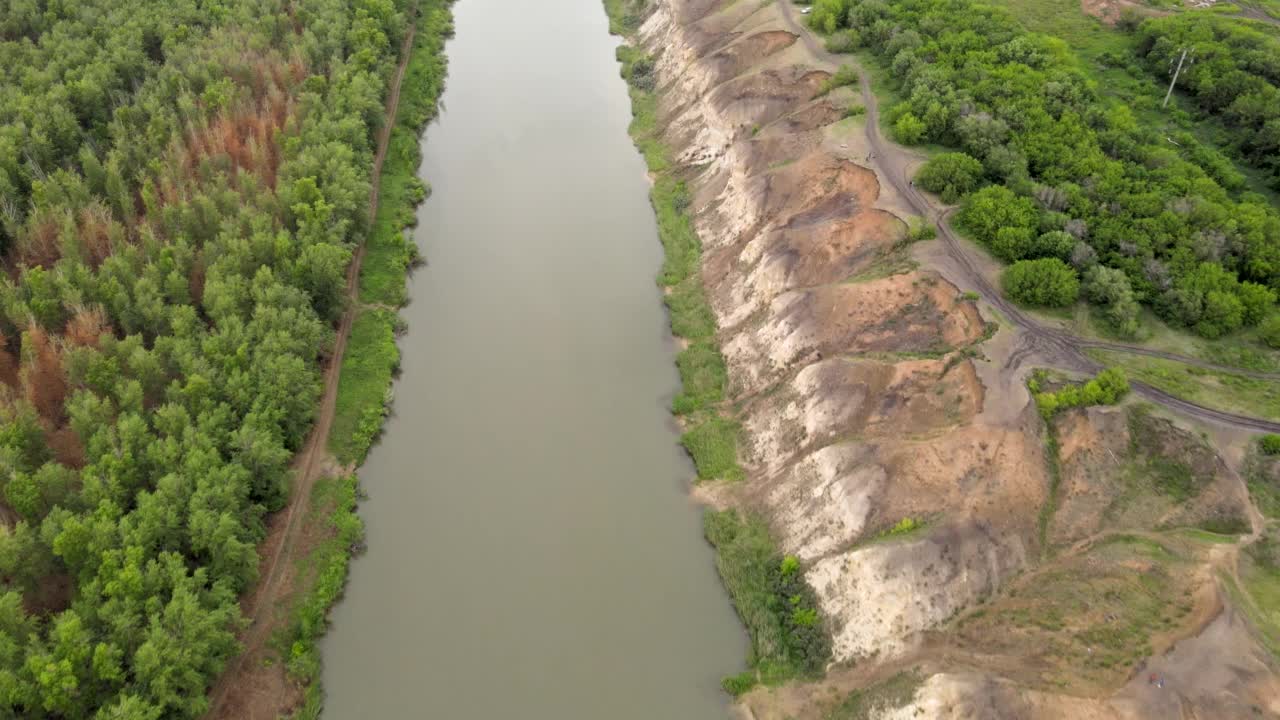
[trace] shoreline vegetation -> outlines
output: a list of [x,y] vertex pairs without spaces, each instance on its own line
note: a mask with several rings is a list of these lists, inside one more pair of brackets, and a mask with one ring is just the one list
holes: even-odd
[[391,405],[391,385],[400,363],[395,338],[405,329],[396,311],[407,303],[407,273],[418,258],[417,246],[405,232],[417,224],[415,210],[429,195],[429,189],[416,175],[422,159],[420,138],[427,125],[437,116],[439,98],[444,89],[447,66],[444,50],[445,41],[454,34],[450,0],[420,0],[419,30],[403,82],[397,116],[391,134],[380,183],[380,203],[368,239],[359,279],[358,310],[341,370],[333,424],[328,441],[330,449],[342,464],[359,466],[380,434]]
[[402,84],[399,103],[380,178],[379,204],[366,246],[359,279],[358,307],[340,372],[335,414],[327,444],[335,457],[353,472],[319,481],[313,489],[308,523],[322,523],[325,539],[299,562],[300,573],[311,581],[291,607],[289,623],[275,639],[290,675],[304,686],[304,704],[290,717],[296,720],[315,720],[323,709],[323,690],[320,680],[322,664],[318,644],[328,630],[328,611],[342,598],[352,558],[364,549],[362,521],[356,511],[362,492],[354,469],[359,467],[380,435],[391,408],[393,382],[399,368],[399,350],[395,340],[405,327],[397,311],[407,303],[407,275],[418,258],[417,245],[405,232],[417,224],[416,209],[429,195],[429,188],[416,176],[422,160],[421,139],[428,125],[436,118],[447,75],[446,41],[453,36],[452,0],[419,0],[418,28]]
[[[671,406],[683,430],[681,442],[694,463],[698,481],[741,481],[746,476],[738,461],[739,423],[724,410],[728,373],[718,344],[716,319],[705,294],[700,273],[701,244],[689,214],[691,195],[672,162],[670,149],[663,144],[657,122],[655,62],[632,41],[648,5],[648,0],[604,0],[612,33],[625,39],[616,51],[623,78],[627,81],[634,116],[629,131],[646,163],[652,184],[650,195],[665,259],[659,275],[673,333],[687,343],[676,359],[682,386]],[[776,685],[793,678],[820,676],[831,656],[830,640],[813,591],[806,583],[798,559],[780,554],[765,521],[751,513],[731,510],[704,513],[704,534],[716,553],[716,568],[752,641],[747,670],[723,679],[722,689],[737,697],[759,684]]]

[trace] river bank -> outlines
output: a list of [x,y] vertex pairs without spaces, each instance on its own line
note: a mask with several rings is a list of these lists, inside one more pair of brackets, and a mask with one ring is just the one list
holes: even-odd
[[[640,161],[624,132],[630,114],[624,87],[610,61],[614,49],[600,5],[590,0],[561,0],[533,8],[480,0],[455,5],[458,36],[449,46],[450,80],[441,117],[426,139],[421,174],[436,186],[431,200],[419,209],[415,239],[428,263],[411,278],[394,412],[361,472],[368,551],[352,564],[351,582],[323,645],[328,716],[579,717],[723,717],[726,703],[718,679],[734,669],[742,641],[682,487],[692,472],[663,408],[675,393],[674,351],[652,278],[661,260]],[[562,38],[549,51],[545,36]]]
[[[685,193],[680,203],[702,243],[697,270],[726,369],[717,422],[736,431],[737,454],[718,453],[717,468],[743,468],[705,474],[694,495],[717,510],[759,518],[765,557],[778,558],[811,589],[832,656],[823,671],[796,678],[750,658],[757,672],[727,680],[726,688],[744,692],[739,703],[756,719],[927,715],[931,717],[1059,717],[1058,712],[1117,718],[1164,716],[1169,704],[1142,688],[1132,669],[1148,661],[1183,668],[1229,645],[1240,648],[1250,669],[1239,677],[1187,683],[1189,703],[1230,715],[1243,705],[1218,705],[1224,691],[1261,699],[1269,690],[1265,654],[1224,615],[1212,577],[1223,555],[1169,529],[1247,516],[1250,502],[1238,475],[1238,446],[1204,446],[1194,420],[1151,416],[1144,408],[1074,409],[1046,424],[1036,413],[1026,385],[1027,373],[1046,357],[958,274],[938,241],[908,230],[920,222],[899,192],[901,167],[875,159],[866,120],[879,114],[856,68],[841,68],[784,5],[698,0],[607,2],[633,47],[621,53],[627,75],[644,93],[634,107],[646,159]],[[1196,489],[1172,506],[1160,493],[1163,470],[1147,458],[1175,456]],[[735,601],[759,648],[784,648],[756,611],[735,592]],[[1162,610],[1154,621],[1143,592],[1155,594]],[[1123,568],[1143,567],[1141,584]],[[1171,647],[1168,637],[1197,640]]]
[[413,255],[403,238],[403,228],[411,223],[414,207],[425,198],[415,172],[420,162],[417,139],[435,115],[445,76],[444,41],[452,35],[451,0],[418,0],[413,9],[413,25],[389,90],[387,118],[376,158],[368,237],[356,252],[348,272],[347,309],[340,324],[325,395],[311,441],[296,464],[295,498],[274,524],[262,551],[264,580],[248,601],[253,611],[249,631],[242,639],[244,649],[212,691],[213,703],[207,718],[317,718],[324,704],[317,644],[328,628],[328,611],[344,592],[350,560],[362,545],[363,525],[355,510],[360,493],[354,469],[377,435],[389,407],[389,389],[395,367],[393,330],[399,323],[385,305],[402,303],[405,275]]

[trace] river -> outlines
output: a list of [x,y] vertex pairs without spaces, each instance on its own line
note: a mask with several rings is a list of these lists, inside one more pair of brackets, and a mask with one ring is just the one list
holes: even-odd
[[323,644],[326,720],[402,719],[475,720],[690,720],[726,718],[728,700],[718,680],[743,666],[747,640],[714,571],[712,551],[701,538],[699,511],[686,496],[692,471],[666,407],[678,386],[672,341],[654,278],[662,261],[642,163],[627,134],[630,111],[601,0],[460,0],[455,6],[457,37],[448,44],[449,76],[441,119],[427,130],[421,174],[435,193],[420,209],[416,239],[429,265],[413,274],[394,416],[360,474],[369,498],[359,510],[367,525],[368,552],[354,561],[345,598],[332,612],[333,630]]

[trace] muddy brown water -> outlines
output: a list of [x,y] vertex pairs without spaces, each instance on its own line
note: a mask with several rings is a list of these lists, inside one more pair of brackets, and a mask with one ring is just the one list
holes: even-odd
[[457,37],[448,44],[450,72],[442,116],[426,133],[422,175],[436,190],[420,211],[416,239],[429,263],[412,277],[394,416],[360,474],[369,498],[359,509],[367,527],[368,552],[354,561],[347,593],[332,615],[333,627],[323,646],[326,720],[425,718],[468,720],[723,719],[729,711],[718,680],[742,667],[747,645],[701,535],[700,512],[686,497],[692,470],[666,408],[678,385],[672,342],[654,278],[662,260],[641,160],[626,133],[631,111],[600,0],[461,0],[455,6]]

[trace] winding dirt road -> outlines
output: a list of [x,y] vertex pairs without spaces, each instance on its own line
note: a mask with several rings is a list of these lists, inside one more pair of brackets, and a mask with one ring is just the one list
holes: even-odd
[[[205,719],[228,717],[227,699],[246,669],[246,661],[260,655],[277,627],[273,621],[276,612],[291,590],[291,583],[284,582],[294,549],[304,529],[303,518],[317,480],[337,466],[326,446],[334,417],[340,369],[355,315],[359,308],[358,295],[360,271],[366,247],[361,243],[356,249],[346,275],[346,308],[339,322],[333,349],[324,372],[324,391],[316,420],[305,444],[293,461],[293,482],[287,507],[271,519],[268,535],[263,544],[258,585],[242,604],[242,610],[249,623],[240,638],[242,652],[224,671],[210,692],[210,708]],[[380,132],[370,178],[369,218],[371,226],[378,210],[380,178],[398,108],[401,88],[416,34],[418,17],[416,5],[410,12],[411,21],[400,49],[399,63],[389,86],[384,122]],[[247,712],[256,717],[256,708],[240,708],[240,718]],[[276,717],[272,707],[264,717]]]
[[[865,131],[868,142],[881,173],[907,201],[915,212],[936,224],[940,236],[949,254],[985,301],[1000,312],[1021,331],[1020,341],[1027,351],[1021,355],[1036,353],[1058,368],[1085,373],[1096,373],[1105,367],[1086,355],[1084,349],[1105,349],[1171,360],[1198,367],[1266,380],[1280,380],[1280,374],[1258,373],[1210,363],[1198,359],[1138,346],[1083,339],[1063,331],[1047,328],[1030,317],[993,287],[977,267],[950,226],[949,219],[956,207],[937,207],[908,180],[909,169],[918,158],[899,145],[885,141],[880,132],[878,101],[865,71],[859,73],[860,93],[866,109]],[[1218,410],[1196,404],[1139,381],[1130,380],[1131,387],[1138,396],[1198,419],[1249,430],[1275,433],[1280,432],[1280,423]],[[790,0],[779,0],[778,5],[785,22],[816,58],[836,66],[853,63],[828,51],[808,28],[798,21]]]

